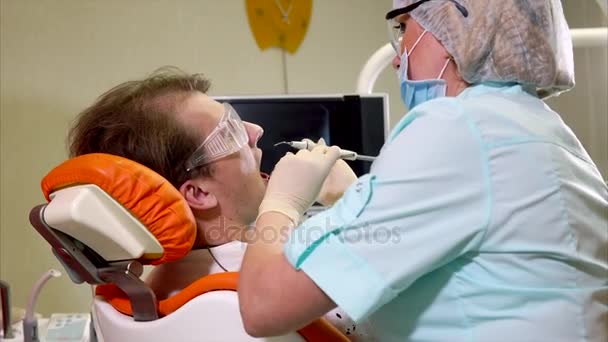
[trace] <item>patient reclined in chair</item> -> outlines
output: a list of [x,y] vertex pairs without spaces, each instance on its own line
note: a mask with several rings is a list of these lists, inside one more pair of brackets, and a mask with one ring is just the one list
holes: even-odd
[[96,287],[92,310],[97,338],[104,341],[272,341],[348,341],[345,335],[322,318],[295,332],[274,338],[253,338],[247,335],[242,325],[236,291],[239,273],[227,272],[204,275],[166,298],[162,294],[158,301],[155,292],[140,278],[144,265],[162,265],[180,260],[191,251],[196,235],[196,225],[190,209],[179,192],[165,179],[148,168],[125,158],[104,154],[87,154],[68,160],[50,172],[42,181],[42,189],[49,203],[35,207],[30,214],[30,220],[37,231],[51,244],[53,252],[62,263],[75,283],[86,282]]

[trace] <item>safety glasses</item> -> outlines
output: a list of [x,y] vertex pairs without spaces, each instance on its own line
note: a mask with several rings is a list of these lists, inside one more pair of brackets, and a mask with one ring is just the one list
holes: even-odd
[[238,151],[248,143],[248,135],[245,126],[235,109],[229,103],[223,103],[224,109],[224,113],[217,126],[207,137],[199,147],[193,153],[186,162],[186,171],[190,171],[196,167],[205,165]]
[[[414,10],[423,4],[427,2],[433,0],[420,0],[409,5],[401,8],[395,9],[391,11],[386,14],[386,18],[388,26],[389,36],[389,40],[393,48],[398,55],[402,54],[401,53],[400,48],[401,44],[401,40],[405,31],[406,27],[404,23],[398,21],[398,17],[404,14],[406,14]],[[461,13],[464,17],[468,17],[468,10],[463,6],[455,0],[446,0],[452,2]]]

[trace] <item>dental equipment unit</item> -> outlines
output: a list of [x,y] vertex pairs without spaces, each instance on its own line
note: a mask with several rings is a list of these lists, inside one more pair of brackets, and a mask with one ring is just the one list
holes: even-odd
[[38,330],[38,320],[35,316],[34,311],[38,296],[46,283],[53,278],[57,278],[61,276],[61,272],[54,269],[50,269],[42,275],[40,279],[36,282],[31,291],[28,300],[25,316],[22,323],[23,326],[24,342],[35,342],[40,341],[40,338]]
[[[301,141],[284,141],[276,143],[274,146],[285,144],[290,146],[293,148],[300,150],[305,149],[310,151],[318,145],[311,140],[305,139]],[[358,160],[372,162],[376,159],[376,157],[356,154],[356,152],[344,149],[341,149],[340,158],[344,160],[351,160],[349,161]]]

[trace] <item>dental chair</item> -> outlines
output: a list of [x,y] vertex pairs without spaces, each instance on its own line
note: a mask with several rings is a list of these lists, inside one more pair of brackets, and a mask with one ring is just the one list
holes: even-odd
[[251,341],[285,342],[298,341],[348,341],[347,337],[322,318],[299,330],[283,336],[270,338],[252,338],[245,332],[240,315],[237,293],[238,273],[223,273],[204,276],[175,295],[163,300],[157,300],[156,295],[142,280],[143,265],[157,265],[180,259],[191,250],[196,236],[196,224],[192,213],[180,193],[165,179],[151,170],[128,159],[106,154],[88,154],[68,160],[51,171],[42,181],[42,190],[48,203],[34,207],[30,213],[30,223],[46,239],[74,283],[87,283],[93,285],[95,290],[91,308],[95,339],[102,341],[224,341],[228,342]]

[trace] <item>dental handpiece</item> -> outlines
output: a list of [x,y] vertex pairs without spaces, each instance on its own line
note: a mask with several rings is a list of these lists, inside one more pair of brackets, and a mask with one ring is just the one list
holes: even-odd
[[[309,140],[303,140],[301,141],[283,141],[275,144],[274,146],[285,144],[290,146],[293,148],[300,150],[305,149],[310,151],[315,148],[317,144]],[[356,152],[344,149],[340,149],[340,158],[344,160],[358,160],[372,162],[376,159],[376,157],[356,154]]]

